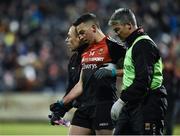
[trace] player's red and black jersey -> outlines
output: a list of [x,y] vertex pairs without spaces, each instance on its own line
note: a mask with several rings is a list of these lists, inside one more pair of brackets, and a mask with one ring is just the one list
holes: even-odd
[[99,42],[88,46],[82,54],[81,67],[82,65],[83,75],[82,79],[83,81],[83,96],[82,94],[83,100],[83,104],[86,105],[91,105],[99,103],[105,101],[114,101],[117,99],[116,92],[116,78],[111,77],[107,77],[100,80],[95,79],[94,76],[94,72],[104,64],[107,63],[112,63],[116,64],[119,59],[124,58],[126,50],[124,47],[117,42],[112,39],[108,38],[110,37],[105,37]]

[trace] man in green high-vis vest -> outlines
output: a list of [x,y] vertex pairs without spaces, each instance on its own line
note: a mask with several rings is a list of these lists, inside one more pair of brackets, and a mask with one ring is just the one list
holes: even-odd
[[164,120],[164,116],[166,111],[167,105],[166,95],[167,96],[166,90],[162,84],[163,79],[162,70],[162,61],[160,56],[160,52],[153,40],[145,33],[144,33],[143,29],[138,27],[134,13],[130,9],[124,8],[120,8],[115,11],[112,15],[109,21],[109,24],[121,40],[124,41],[128,49],[125,56],[123,70],[124,68],[123,82],[122,91],[119,99],[113,104],[111,111],[111,116],[114,121],[116,121],[116,128],[114,134],[119,135],[123,134],[126,135],[130,134],[143,135],[159,135],[163,134]]

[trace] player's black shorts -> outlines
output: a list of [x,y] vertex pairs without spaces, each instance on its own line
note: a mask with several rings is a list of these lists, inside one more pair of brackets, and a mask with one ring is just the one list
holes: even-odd
[[74,125],[78,126],[95,130],[106,129],[113,129],[114,127],[111,118],[110,113],[113,102],[103,102],[101,103],[96,105],[90,106],[86,106],[78,108],[75,113],[72,121],[71,124]]

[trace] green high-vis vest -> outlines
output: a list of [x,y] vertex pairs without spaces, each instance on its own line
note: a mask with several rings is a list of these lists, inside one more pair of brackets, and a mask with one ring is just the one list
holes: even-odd
[[[124,69],[123,82],[122,89],[125,90],[132,84],[135,77],[135,70],[132,58],[132,49],[135,44],[139,41],[143,39],[146,39],[151,41],[156,45],[152,39],[147,35],[142,35],[144,36],[139,36],[133,43],[131,47],[127,50],[124,61],[124,66],[123,71]],[[162,85],[163,77],[162,72],[163,66],[161,58],[154,64],[154,66],[153,75],[150,86],[148,87],[152,90],[156,89]]]

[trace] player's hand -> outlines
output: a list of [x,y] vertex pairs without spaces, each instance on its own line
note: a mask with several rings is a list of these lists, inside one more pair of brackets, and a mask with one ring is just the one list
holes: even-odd
[[63,117],[68,110],[67,110],[62,101],[57,101],[57,102],[50,105],[50,111],[54,113],[60,117]]
[[108,64],[102,65],[104,66],[100,68],[94,73],[94,77],[97,79],[102,79],[104,77],[115,77],[116,75],[116,69],[114,65],[110,63]]
[[50,120],[51,125],[59,125],[58,122],[61,118],[62,117],[60,117],[58,112],[52,112],[50,116],[49,114],[48,116]]
[[48,116],[50,120],[51,125],[62,125],[68,127],[70,126],[70,121],[68,121],[60,117],[55,113],[51,113],[51,115],[48,115]]
[[122,109],[125,104],[120,98],[113,104],[113,105],[111,109],[111,116],[112,120],[117,121],[119,117],[120,112],[121,114]]

